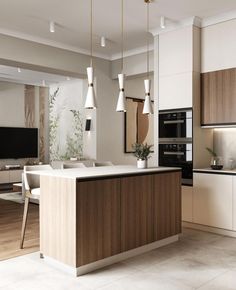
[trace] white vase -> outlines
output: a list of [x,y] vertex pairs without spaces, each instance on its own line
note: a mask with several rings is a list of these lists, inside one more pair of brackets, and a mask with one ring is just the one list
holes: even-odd
[[137,168],[139,169],[143,169],[147,168],[147,160],[137,159]]

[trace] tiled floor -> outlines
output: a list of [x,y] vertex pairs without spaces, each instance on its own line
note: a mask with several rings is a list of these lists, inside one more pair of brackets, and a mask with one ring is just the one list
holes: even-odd
[[167,246],[128,260],[89,274],[76,278],[70,276],[49,266],[45,265],[44,261],[39,259],[39,254],[36,253],[0,262],[0,290],[71,290],[85,290],[90,289],[113,290],[157,290],[189,290],[193,289],[208,290],[236,290],[236,239],[230,238],[193,230],[185,229],[184,233],[179,242]]

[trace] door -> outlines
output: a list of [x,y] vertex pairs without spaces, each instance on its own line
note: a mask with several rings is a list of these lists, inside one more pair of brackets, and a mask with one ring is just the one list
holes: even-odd
[[144,176],[127,177],[121,178],[121,246],[122,252],[142,246],[149,243],[153,242],[153,205],[152,201],[153,183],[153,175],[146,175]]
[[181,172],[172,172],[174,173],[167,172],[169,173],[158,174],[154,175],[154,189],[153,198],[154,220],[154,239],[155,241],[163,239],[180,233],[181,231]]
[[193,222],[204,225],[225,229],[232,230],[232,204],[233,200],[232,195],[232,176],[228,175],[211,174],[201,173],[194,173],[193,182],[194,180],[193,197]]

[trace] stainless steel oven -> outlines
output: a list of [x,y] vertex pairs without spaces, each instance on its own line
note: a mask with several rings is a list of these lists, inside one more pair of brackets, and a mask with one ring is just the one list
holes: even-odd
[[190,143],[185,143],[181,144],[159,144],[159,165],[161,166],[174,167],[181,167],[182,169],[182,184],[191,185],[192,185],[193,172],[192,174],[193,165],[192,144]]
[[181,141],[181,143],[184,138],[187,142],[192,142],[192,109],[179,109],[181,110],[160,111],[159,114],[159,137],[161,142],[165,142],[166,141],[171,142]]

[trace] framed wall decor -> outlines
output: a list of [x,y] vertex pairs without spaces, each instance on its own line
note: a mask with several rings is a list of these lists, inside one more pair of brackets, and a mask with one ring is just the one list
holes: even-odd
[[124,147],[124,153],[133,153],[132,144],[137,143],[143,143],[154,144],[154,115],[146,115],[142,114],[144,102],[144,100],[135,98],[127,97],[126,100],[126,105],[127,109],[124,115],[125,120],[124,121],[124,130],[125,134],[124,139],[125,142]]

